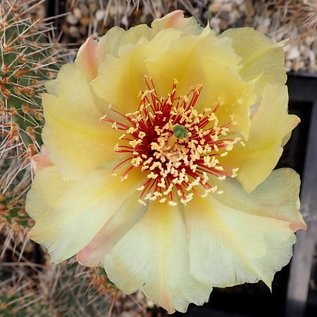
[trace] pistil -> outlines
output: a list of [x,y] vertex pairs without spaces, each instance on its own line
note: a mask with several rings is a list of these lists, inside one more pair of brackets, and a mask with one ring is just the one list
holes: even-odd
[[173,133],[176,138],[181,139],[186,138],[188,135],[188,131],[184,126],[180,125],[179,126],[178,124],[173,127]]

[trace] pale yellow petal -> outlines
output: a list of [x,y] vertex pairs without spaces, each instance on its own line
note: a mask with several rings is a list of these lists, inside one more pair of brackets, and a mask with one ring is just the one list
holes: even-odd
[[[237,130],[247,136],[249,127],[248,109],[255,100],[253,89],[253,84],[249,84],[243,81],[239,74],[239,69],[237,65],[239,58],[231,48],[229,39],[222,39],[218,40],[210,30],[206,28],[200,36],[189,36],[182,38],[178,30],[164,30],[159,33],[150,41],[133,49],[129,54],[120,58],[110,57],[101,65],[99,74],[93,84],[94,89],[99,96],[124,112],[130,112],[136,110],[140,100],[138,96],[140,91],[146,89],[144,75],[149,76],[153,81],[159,97],[167,97],[171,92],[174,79],[178,80],[177,95],[188,94],[191,88],[199,85],[203,86],[202,93],[198,101],[197,108],[214,107],[216,103],[221,102],[217,115],[222,124],[226,124],[231,120],[235,121]],[[123,93],[116,93],[118,91]]]
[[80,48],[75,62],[84,72],[88,80],[92,80],[96,77],[100,64],[110,56],[119,56],[122,52],[132,48],[140,44],[144,40],[150,39],[153,34],[153,30],[146,25],[142,24],[131,28],[126,31],[119,27],[112,27],[105,35],[100,38],[98,42],[93,39],[91,35]]
[[118,50],[121,44],[121,40],[124,35],[126,31],[119,27],[115,26],[116,27],[111,28],[105,35],[101,37],[99,41],[100,53],[101,61],[102,61],[106,58],[107,54],[114,56],[118,56]]
[[[100,66],[98,75],[92,83],[94,90],[98,96],[124,113],[136,111],[140,101],[139,95],[140,91],[146,89],[144,78],[148,73],[145,62],[152,54],[159,52],[161,53],[166,52],[171,43],[180,36],[180,32],[176,30],[168,32],[162,32],[155,37],[150,43],[146,41],[123,54],[123,50],[126,48],[130,48],[130,46],[121,47],[122,56],[118,57],[108,55],[107,57]],[[171,83],[167,85],[172,85],[172,81]]]
[[49,158],[48,155],[47,150],[45,146],[42,146],[41,151],[37,154],[32,157],[31,162],[33,170],[35,173],[49,166],[52,166],[53,164]]
[[48,93],[54,95],[54,96],[58,96],[59,87],[59,83],[58,79],[52,79],[54,80],[49,80],[45,82],[45,88]]
[[221,104],[218,109],[216,114],[221,124],[226,124],[232,121],[235,123],[231,130],[237,130],[247,138],[249,127],[249,108],[255,101],[254,89],[253,84],[244,82],[239,74],[239,67],[237,66],[239,59],[230,46],[230,42],[226,39],[217,39],[207,27],[199,37],[185,37],[173,42],[172,48],[163,54],[147,60],[146,63],[149,74],[153,80],[158,79],[156,86],[159,95],[166,96],[171,90],[171,84],[174,78],[178,80],[177,93],[181,95],[188,93],[191,88],[202,84],[202,92],[197,103],[196,108],[201,110],[205,108],[214,108],[217,104]]
[[105,170],[95,170],[79,181],[69,181],[63,180],[56,167],[47,167],[36,174],[31,190],[28,193],[26,203],[26,210],[35,221],[35,225],[30,232],[30,237],[47,248],[51,256],[53,261],[58,262],[62,261],[72,256],[85,247],[104,225],[116,212],[127,198],[136,192],[136,188],[139,184],[138,178],[131,175],[126,181],[122,182],[119,177],[111,176],[111,171]]
[[255,189],[257,185],[264,181],[268,176],[276,165],[283,151],[282,147],[284,138],[292,131],[299,121],[298,116],[287,114],[288,99],[287,86],[278,85],[267,85],[263,93],[263,99],[257,111],[251,121],[251,127],[249,139],[245,142],[245,146],[240,145],[236,145],[227,157],[223,158],[222,163],[233,168],[239,168],[238,175],[239,180],[247,191],[251,191]]
[[236,184],[233,188],[231,183],[223,188],[228,191],[223,198],[216,194],[203,199],[196,198],[186,210],[186,220],[189,228],[190,240],[190,262],[191,274],[202,283],[210,284],[216,287],[226,287],[244,283],[254,283],[261,280],[270,288],[275,273],[288,263],[292,255],[292,247],[296,240],[293,231],[299,227],[293,229],[291,225],[302,220],[298,212],[298,182],[294,176],[284,174],[282,178],[284,182],[286,177],[290,176],[291,181],[297,184],[286,184],[285,188],[281,180],[275,180],[282,175],[274,175],[266,184],[262,184],[257,192],[250,194],[243,193],[243,189]]
[[[211,30],[207,27],[200,36],[190,36],[173,38],[168,43],[171,47],[165,46],[165,50],[158,51],[154,49],[150,50],[151,55],[145,60],[149,74],[155,82],[156,78],[160,79],[156,86],[160,93],[165,95],[170,92],[173,79],[177,79],[179,92],[181,94],[187,93],[191,87],[199,84],[205,86],[205,78],[208,77],[217,79],[218,71],[212,67],[221,67],[226,76],[234,75],[239,76],[239,68],[238,66],[239,58],[230,46],[230,41],[226,39],[217,39]],[[209,95],[217,99],[213,90]],[[170,30],[166,30],[164,34],[172,34]],[[205,90],[212,87],[204,87]]]
[[164,206],[158,203],[153,203],[141,221],[137,224],[125,235],[105,258],[105,268],[110,280],[114,282],[118,287],[127,293],[131,293],[142,287],[142,289],[147,296],[157,304],[163,307],[171,314],[175,309],[182,312],[186,311],[189,303],[202,304],[208,300],[211,287],[202,285],[189,275],[188,243],[185,226],[180,212],[177,207]]
[[102,60],[106,59],[108,55],[117,57],[125,54],[137,46],[139,46],[151,40],[161,31],[167,28],[175,28],[183,35],[200,33],[202,29],[194,18],[185,19],[181,10],[177,10],[172,12],[164,17],[163,18],[154,20],[150,27],[145,24],[141,24],[131,28],[126,31],[118,27],[111,28],[100,40],[98,44],[98,58]]
[[132,48],[141,44],[149,40],[154,36],[154,32],[150,27],[145,24],[141,24],[126,30],[119,27],[114,27],[109,30],[105,35],[100,38],[98,45],[98,57],[101,62],[108,58],[108,56],[113,56],[117,57],[122,54],[123,51],[127,51]]
[[236,133],[240,136],[248,139],[250,127],[249,108],[255,101],[255,96],[253,92],[253,88],[251,84],[247,84],[241,80],[241,78],[235,73],[228,69],[214,63],[208,61],[201,63],[206,75],[206,90],[208,95],[212,96],[213,102],[212,104],[216,103],[218,97],[219,103],[219,107],[216,113],[216,115],[221,125],[229,124],[229,129],[232,136]]
[[161,18],[155,19],[151,24],[152,29],[153,27],[154,32],[158,32],[162,30],[163,29],[172,28],[176,28],[182,31],[183,34],[198,34],[202,31],[202,27],[198,24],[196,19],[193,17],[188,18],[184,18],[184,14],[182,10],[176,10],[174,11],[173,11]]
[[228,37],[232,39],[232,45],[237,54],[241,57],[241,76],[246,80],[252,80],[257,79],[256,88],[259,96],[262,95],[264,88],[267,84],[285,84],[287,78],[286,75],[284,63],[284,54],[283,50],[279,44],[274,44],[269,38],[257,31],[251,28],[246,27],[242,28],[230,29],[222,33],[221,37]]
[[103,266],[105,256],[112,248],[142,217],[148,208],[148,205],[140,204],[138,200],[140,193],[141,192],[135,191],[121,206],[118,210],[103,227],[94,237],[85,248],[80,251],[77,255],[77,260],[80,264],[91,267],[99,266]]
[[184,19],[184,12],[181,10],[176,10],[169,13],[163,17],[158,19],[156,19],[152,22],[151,26],[153,29],[157,29],[158,31],[165,28],[176,27],[180,25]]
[[218,189],[224,192],[222,195],[217,196],[217,199],[231,208],[242,210],[246,213],[256,215],[260,217],[266,217],[281,220],[288,222],[290,228],[294,231],[301,229],[306,229],[306,225],[300,212],[299,211],[299,202],[300,180],[299,176],[294,170],[287,168],[281,168],[283,169],[274,170],[268,178],[253,191],[250,193],[245,192],[240,184],[235,179],[228,179],[225,181],[217,181]]
[[112,129],[110,125],[104,122],[100,122],[100,118],[104,115],[96,106],[89,84],[81,70],[74,64],[69,64],[62,67],[57,79],[59,83],[58,96],[46,94],[43,97],[44,112],[46,123],[43,130],[43,139],[48,151],[49,157],[52,161],[63,173],[64,177],[78,179],[94,168],[114,158],[114,153],[113,148],[118,139],[118,133]]
[[88,80],[91,80],[96,77],[99,64],[98,53],[98,43],[94,40],[93,35],[91,35],[80,48],[77,54],[77,56],[75,62],[83,71],[85,75],[86,75]]

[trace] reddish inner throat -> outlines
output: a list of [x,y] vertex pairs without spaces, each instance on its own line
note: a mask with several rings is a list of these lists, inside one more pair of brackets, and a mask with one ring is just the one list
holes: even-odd
[[221,180],[236,176],[237,168],[227,168],[221,164],[221,157],[226,156],[240,139],[236,137],[230,138],[231,121],[220,126],[216,113],[221,104],[217,103],[211,108],[203,108],[200,113],[195,107],[202,90],[202,86],[191,88],[187,95],[177,96],[177,80],[173,82],[171,92],[167,96],[159,97],[152,80],[145,79],[147,89],[140,92],[140,102],[137,112],[122,114],[110,107],[110,112],[114,114],[101,119],[112,124],[112,128],[123,131],[123,133],[119,138],[120,142],[115,146],[115,152],[127,155],[125,159],[116,166],[113,171],[126,167],[121,177],[123,181],[134,168],[147,175],[144,184],[137,189],[140,193],[140,203],[145,204],[147,200],[153,201],[157,200],[162,203],[167,202],[172,206],[181,203],[186,205],[196,193],[204,198],[210,192],[222,193],[212,181],[216,177]]

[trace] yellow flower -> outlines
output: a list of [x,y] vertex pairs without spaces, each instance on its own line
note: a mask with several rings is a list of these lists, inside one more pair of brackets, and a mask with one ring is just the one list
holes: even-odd
[[46,123],[42,134],[46,150],[35,159],[37,170],[33,184],[27,199],[27,210],[36,222],[30,237],[46,247],[54,261],[59,262],[76,255],[79,262],[88,266],[104,266],[109,278],[122,290],[129,293],[141,288],[148,297],[171,313],[175,310],[185,312],[189,303],[202,304],[208,300],[212,287],[223,287],[262,280],[270,287],[274,274],[289,262],[295,240],[294,231],[306,228],[299,210],[299,178],[295,171],[285,168],[272,171],[282,153],[282,147],[299,121],[297,117],[287,113],[288,95],[281,47],[250,28],[232,29],[217,37],[208,27],[202,29],[193,18],[184,18],[182,11],[175,11],[160,19],[154,20],[151,27],[140,25],[125,31],[115,26],[97,43],[90,37],[80,50],[75,63],[63,66],[56,79],[48,84],[48,92],[43,99]]

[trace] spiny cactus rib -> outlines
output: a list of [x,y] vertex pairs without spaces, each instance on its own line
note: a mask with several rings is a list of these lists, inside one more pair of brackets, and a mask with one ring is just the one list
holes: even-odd
[[[24,316],[55,317],[62,316],[66,317],[91,316],[107,316],[116,317],[123,316],[123,312],[129,312],[129,316],[142,317],[146,315],[146,302],[144,296],[140,294],[130,295],[125,295],[118,290],[113,285],[107,278],[103,269],[93,269],[80,266],[72,259],[65,263],[58,265],[53,264],[37,265],[28,262],[20,263],[0,263],[0,280],[4,280],[0,284],[0,316],[10,317],[17,316]],[[5,279],[3,275],[7,275]]]
[[20,227],[21,231],[33,225],[24,210],[25,195],[29,187],[32,178],[30,160],[40,149],[42,143],[41,136],[41,131],[44,123],[41,102],[41,95],[44,91],[44,82],[54,77],[60,66],[61,47],[52,41],[50,36],[53,32],[53,27],[37,14],[42,10],[44,1],[28,0],[2,0],[0,4],[0,225],[14,228],[16,233]]

